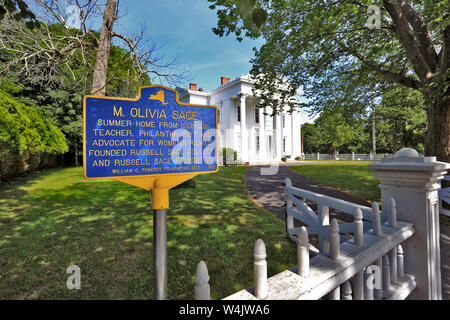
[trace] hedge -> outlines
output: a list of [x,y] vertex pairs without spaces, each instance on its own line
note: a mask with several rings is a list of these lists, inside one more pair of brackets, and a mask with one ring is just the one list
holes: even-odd
[[56,155],[67,152],[68,148],[65,137],[61,131],[47,119],[42,116],[38,111],[36,107],[28,106],[18,102],[12,97],[4,92],[0,91],[0,181],[8,179],[25,173],[54,165],[56,159]]

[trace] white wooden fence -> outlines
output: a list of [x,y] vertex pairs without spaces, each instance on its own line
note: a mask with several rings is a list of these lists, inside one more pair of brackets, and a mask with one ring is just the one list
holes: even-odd
[[[380,183],[383,212],[379,210],[378,204],[374,202],[372,208],[363,206],[293,187],[289,179],[285,180],[286,220],[288,236],[297,243],[297,266],[271,277],[267,278],[266,250],[263,240],[259,239],[255,244],[254,257],[254,286],[238,292],[224,299],[246,300],[265,299],[320,299],[326,297],[333,300],[342,299],[370,300],[375,299],[429,299],[438,300],[442,298],[439,234],[439,196],[440,182],[450,168],[450,164],[436,161],[435,157],[421,157],[414,149],[406,148],[399,151],[396,156],[383,158],[380,162],[368,166]],[[201,262],[197,270],[195,293],[196,299],[209,299],[209,278],[205,262]],[[340,223],[334,218],[330,224],[329,208],[333,208],[352,215],[354,221],[350,223]],[[312,247],[309,242],[309,235],[318,235],[318,248]],[[307,205],[306,201],[315,202],[317,206],[317,214]],[[298,228],[294,228],[294,218],[308,225]],[[311,250],[318,252],[315,256],[310,257]]]
[[[340,200],[312,193],[293,187],[287,183],[286,189],[289,194],[288,209],[298,215],[293,205],[298,204],[305,214],[301,217],[312,224],[308,227],[291,228],[290,236],[295,238],[298,248],[298,265],[267,279],[266,252],[264,242],[260,239],[255,243],[254,258],[254,287],[242,290],[224,299],[227,300],[252,300],[256,299],[289,300],[320,299],[328,295],[329,299],[337,300],[405,299],[416,286],[414,276],[404,273],[402,242],[414,235],[414,226],[410,223],[397,221],[394,200],[390,202],[389,218],[384,223],[376,202],[372,209],[343,202]],[[209,299],[209,285],[206,285],[205,279],[209,279],[205,263],[201,261],[197,270],[196,298]],[[327,223],[329,206],[350,211],[351,206],[355,218],[353,223],[339,224],[336,219],[331,220],[331,225]],[[308,230],[319,235],[323,243],[328,243],[317,255],[310,259]],[[321,203],[318,215],[293,195],[301,196]],[[339,233],[354,233],[353,238],[342,238]],[[198,293],[198,288],[204,288],[203,294]]]
[[[337,153],[336,156],[336,160],[374,160],[374,158],[373,153],[367,154],[358,154],[354,153],[346,154],[341,154]],[[314,153],[312,154],[302,154],[301,157],[304,160],[334,160],[334,154],[328,154]],[[390,154],[376,154],[375,156],[375,160],[379,160],[387,156],[392,155]]]
[[[372,209],[367,207],[356,204],[309,191],[293,187],[290,178],[285,179],[286,224],[287,232],[291,239],[297,242],[296,236],[299,232],[299,228],[294,228],[294,219],[298,220],[308,225],[307,230],[309,235],[318,235],[319,241],[319,248],[310,248],[316,252],[328,251],[329,239],[329,230],[330,226],[329,219],[329,209],[333,208],[354,216],[357,212],[361,212],[365,220],[372,221]],[[340,242],[344,242],[349,238],[342,234],[353,234],[354,223],[342,223],[340,226]],[[307,205],[305,200],[311,201],[317,204],[317,214]],[[366,231],[372,228],[372,223],[365,223],[362,230]],[[381,214],[381,222],[387,221],[387,214]]]

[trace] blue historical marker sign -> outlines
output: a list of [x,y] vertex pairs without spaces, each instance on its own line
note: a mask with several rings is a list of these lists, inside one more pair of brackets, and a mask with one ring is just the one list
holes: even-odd
[[217,159],[217,111],[215,106],[206,106],[185,104],[177,102],[177,91],[163,86],[156,85],[139,88],[139,94],[137,99],[132,99],[90,96],[85,96],[83,109],[84,119],[84,174],[86,179],[91,179],[186,173],[216,172],[218,168]]

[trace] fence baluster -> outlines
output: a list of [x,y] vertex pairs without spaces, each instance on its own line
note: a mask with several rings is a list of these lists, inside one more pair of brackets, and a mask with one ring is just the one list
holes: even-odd
[[356,245],[361,246],[363,245],[363,229],[362,212],[360,208],[357,208],[356,211],[354,223],[354,240]]
[[397,247],[395,247],[389,252],[390,268],[390,280],[392,284],[397,284]]
[[303,277],[308,277],[309,275],[309,240],[307,230],[304,226],[302,226],[298,234],[298,245],[297,249],[298,257],[298,275],[302,276]]
[[329,254],[330,258],[334,260],[338,260],[340,257],[340,242],[339,229],[339,225],[336,219],[334,217],[331,222],[330,229],[330,249]]
[[254,253],[254,291],[255,297],[260,298],[258,299],[263,299],[267,298],[267,271],[266,252],[266,248],[263,240],[259,239],[255,242]]
[[[292,183],[291,179],[287,177],[284,181],[285,183],[285,200],[287,208],[288,208],[292,209],[293,205],[293,203],[291,199],[287,196],[289,192],[288,188],[290,188],[292,187]],[[286,232],[287,234],[289,230],[294,228],[294,217],[291,215],[287,215],[286,218]]]
[[323,226],[325,226],[329,225],[329,207],[318,203],[317,205],[318,207],[318,213],[319,243],[319,252],[329,254],[329,245],[328,241],[324,238],[324,231]]
[[364,298],[364,273],[362,269],[361,271],[357,273],[354,277],[354,299],[357,300],[363,300]]
[[401,245],[399,245],[397,250],[398,266],[398,277],[402,279],[403,277],[404,279],[404,256],[403,249]]
[[381,236],[381,220],[379,208],[378,203],[374,201],[372,204],[373,222],[373,230],[376,236]]
[[[378,203],[375,200],[372,204],[373,224],[373,230],[375,234],[375,235],[380,236],[382,235],[381,223],[381,219],[379,207]],[[382,289],[375,288],[375,298],[377,299],[381,299],[382,297]],[[382,260],[381,256],[378,260],[377,258],[376,264],[379,268],[380,272],[380,276],[383,278],[382,271],[381,273],[382,267]]]
[[349,281],[346,281],[343,286],[343,300],[352,300],[352,290],[351,285]]
[[390,288],[391,283],[390,280],[390,263],[388,258],[387,255],[384,255],[383,258],[383,270],[383,289],[385,290],[389,290]]
[[[379,277],[381,278],[379,283],[381,284],[384,278],[382,270],[382,258],[381,256],[378,260],[377,258],[376,264],[378,267],[379,273]],[[378,299],[382,299],[383,294],[382,291],[382,286],[379,287],[381,288],[376,288],[375,286],[375,298]],[[376,282],[376,279],[375,280]]]
[[340,300],[340,286],[338,286],[338,287],[330,292],[330,294],[329,299],[332,300]]
[[388,201],[389,211],[389,222],[391,227],[397,227],[396,207],[395,201],[391,196]]
[[200,262],[197,267],[196,273],[195,294],[195,300],[210,300],[210,292],[209,277],[207,267],[204,261],[200,261]]
[[364,293],[364,299],[367,300],[373,300],[374,298],[374,290],[373,279],[370,285],[368,279],[370,276],[372,280],[373,278],[373,271],[371,267],[366,267],[364,271],[365,275]]
[[[331,222],[330,229],[330,243],[329,254],[330,258],[334,260],[338,260],[340,257],[340,246],[339,225],[337,219],[333,218]],[[330,292],[330,299],[333,300],[340,300],[340,286],[337,287],[337,288]]]

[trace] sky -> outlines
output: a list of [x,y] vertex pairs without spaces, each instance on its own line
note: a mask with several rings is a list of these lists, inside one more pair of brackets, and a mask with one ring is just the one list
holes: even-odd
[[[157,53],[169,60],[175,56],[179,56],[180,69],[189,69],[189,78],[178,86],[188,88],[190,83],[196,83],[198,88],[203,88],[206,92],[211,91],[220,86],[220,78],[224,75],[232,80],[240,76],[248,74],[252,66],[250,61],[254,56],[253,48],[259,48],[264,42],[263,38],[253,39],[245,38],[240,42],[236,40],[236,36],[232,34],[228,36],[219,37],[213,33],[212,28],[217,25],[217,19],[216,10],[209,9],[210,3],[206,0],[120,0],[119,5],[119,18],[114,25],[114,31],[131,38],[144,29],[144,41],[158,45],[165,44]],[[90,28],[100,31],[102,20],[100,16],[91,22]],[[310,117],[302,110],[301,115],[303,122],[313,122],[317,116]],[[153,79],[152,83],[156,83],[171,86],[163,81]],[[113,43],[124,47],[123,43],[119,38]],[[299,96],[300,102],[304,99]]]
[[217,19],[216,12],[208,8],[210,4],[207,0],[121,0],[120,4],[120,14],[126,14],[115,23],[115,30],[128,36],[136,35],[144,25],[146,34],[145,40],[159,44],[166,43],[159,53],[168,59],[178,55],[181,63],[190,69],[190,80],[180,85],[188,88],[189,82],[196,83],[198,88],[202,88],[206,91],[210,91],[220,86],[220,77],[224,76],[232,79],[247,74],[251,68],[250,60],[254,56],[253,47],[260,47],[263,43],[262,39],[252,40],[247,38],[239,43],[234,35],[219,37],[212,32],[212,28],[217,25]]

